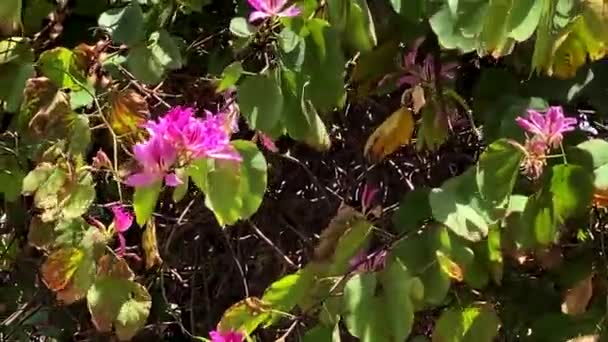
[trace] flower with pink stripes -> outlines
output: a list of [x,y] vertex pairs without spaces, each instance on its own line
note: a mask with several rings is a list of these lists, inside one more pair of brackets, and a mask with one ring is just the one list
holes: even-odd
[[249,18],[249,22],[254,22],[263,19],[273,17],[293,17],[299,15],[301,12],[297,6],[293,5],[287,7],[287,0],[248,0],[249,5],[254,8],[254,11],[250,14]]

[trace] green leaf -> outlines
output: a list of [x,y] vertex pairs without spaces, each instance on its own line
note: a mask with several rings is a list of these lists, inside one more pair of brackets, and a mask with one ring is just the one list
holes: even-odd
[[99,26],[109,32],[113,40],[118,43],[123,43],[129,45],[133,45],[144,40],[145,36],[144,25],[144,18],[143,13],[137,1],[132,1],[126,6],[119,8],[113,8],[100,15],[98,22]]
[[[555,214],[550,195],[546,192],[540,192],[535,194],[528,199],[525,209],[522,215],[522,220],[527,226],[532,228],[536,241],[542,245],[547,245],[551,243],[555,240],[557,231],[557,223],[555,219]],[[529,243],[524,235],[524,240],[521,241]]]
[[450,179],[443,184],[441,188],[436,188],[432,190],[429,196],[429,200],[434,218],[445,225],[455,233],[471,241],[479,241],[487,235],[488,227],[493,221],[489,211],[480,196],[475,179],[474,169],[470,169],[463,174]]
[[520,169],[520,163],[524,156],[521,150],[505,139],[501,139],[491,144],[481,155],[477,164],[476,179],[479,191],[482,197],[496,207],[504,204],[507,199],[511,194]]
[[22,193],[25,195],[30,195],[34,193],[41,185],[45,183],[51,174],[55,169],[53,165],[46,163],[42,163],[37,165],[35,169],[29,172],[23,181]]
[[347,18],[345,34],[347,43],[358,51],[371,51],[377,44],[377,39],[373,19],[366,0],[355,0],[353,1],[347,1],[345,6],[348,6]]
[[241,61],[235,61],[226,67],[222,73],[222,78],[217,87],[217,93],[222,92],[235,85],[239,80],[244,70]]
[[34,196],[34,202],[39,209],[51,209],[56,208],[59,204],[59,192],[64,186],[68,178],[68,176],[65,171],[59,168],[54,168],[47,179],[38,188]]
[[167,70],[174,70],[183,67],[183,61],[178,43],[166,30],[162,29],[152,33],[145,44],[138,44],[130,50],[126,60],[127,67],[132,74],[139,80],[148,84],[155,84],[161,81]]
[[308,267],[301,270],[295,273],[285,276],[274,282],[265,290],[262,301],[269,304],[274,311],[271,319],[267,325],[269,325],[281,317],[280,312],[289,312],[308,294],[315,283],[315,274],[312,268]]
[[248,335],[252,333],[257,327],[270,319],[271,315],[266,304],[255,297],[249,297],[234,304],[225,311],[220,321],[217,325],[218,330],[226,331],[229,330],[240,331]]
[[35,75],[33,51],[28,41],[20,38],[12,38],[9,40],[0,41],[0,71],[0,100],[5,101],[5,110],[9,112],[15,112],[18,110],[23,98],[23,92],[27,80]]
[[189,183],[189,178],[186,170],[182,168],[180,168],[175,170],[175,172],[178,178],[182,180],[182,184],[179,185],[175,187],[172,194],[172,198],[175,203],[179,202],[184,198],[188,191]]
[[136,187],[134,192],[133,199],[133,204],[137,223],[141,226],[143,226],[151,216],[155,209],[160,192],[162,187],[162,183],[160,181],[145,187]]
[[0,193],[3,193],[5,201],[9,202],[13,202],[18,199],[22,192],[23,184],[24,179],[26,176],[15,156],[11,155],[0,155]]
[[95,93],[95,89],[88,81],[85,74],[86,71],[82,69],[76,59],[76,55],[70,50],[62,47],[58,47],[51,50],[44,51],[40,56],[37,63],[42,74],[47,77],[60,89],[66,88],[71,90],[70,97],[70,103],[73,109],[92,104]]
[[70,194],[64,207],[62,212],[65,219],[70,219],[74,218],[79,217],[85,213],[93,202],[96,194],[94,186],[82,184],[77,184],[72,190],[71,188]]
[[507,24],[507,29],[510,37],[520,42],[524,41],[531,37],[538,25],[540,19],[543,2],[542,0],[523,0],[519,1],[513,1],[513,5],[509,14]]
[[214,166],[209,171],[204,185],[205,203],[214,213],[219,224],[223,226],[236,223],[240,219],[247,219],[256,212],[262,201],[266,189],[267,175],[267,164],[263,155],[252,142],[241,140],[231,142],[243,159],[240,163],[226,160],[215,160]]
[[22,27],[21,18],[22,4],[22,0],[4,0],[0,5],[0,35],[4,36],[16,34]]
[[346,284],[344,288],[344,305],[346,313],[344,319],[349,332],[354,336],[365,342],[376,342],[389,341],[387,334],[388,323],[382,316],[383,311],[382,308],[383,302],[377,297],[375,297],[376,285],[376,275],[372,273],[355,274]]
[[497,335],[500,323],[499,319],[494,310],[490,306],[479,307],[472,306],[462,309],[449,309],[442,314],[436,323],[433,333],[432,342],[492,342]]
[[430,18],[429,22],[433,30],[437,36],[440,44],[447,49],[458,49],[465,53],[472,51],[476,48],[476,38],[464,36],[458,28],[457,30],[457,19],[452,15],[448,6],[444,5],[441,9]]
[[531,66],[533,71],[540,71],[545,69],[548,65],[549,60],[552,48],[553,38],[552,29],[553,31],[553,18],[555,14],[555,7],[556,5],[554,1],[542,0],[542,5],[538,27],[536,31],[536,36]]
[[253,35],[257,31],[256,28],[249,24],[246,18],[240,17],[236,17],[231,19],[229,27],[230,27],[230,32],[234,34],[235,36],[243,38],[247,38]]
[[237,89],[240,110],[243,115],[248,121],[251,127],[269,133],[276,127],[280,119],[283,108],[283,95],[279,84],[273,71],[270,75],[259,75],[246,78]]
[[601,139],[591,139],[579,144],[568,153],[568,160],[576,163],[582,166],[588,166],[593,169],[596,169],[608,164],[608,142]]
[[87,303],[94,324],[99,332],[109,332],[114,325],[117,337],[123,341],[130,340],[144,325],[148,317],[151,306],[151,297],[145,287],[128,279],[106,276],[102,276],[96,280],[92,287],[87,291]]
[[424,287],[420,279],[413,277],[404,265],[397,259],[393,259],[380,275],[380,281],[383,289],[381,297],[383,301],[385,314],[384,318],[388,321],[389,333],[391,337],[390,341],[404,341],[410,335],[414,321],[415,304],[421,302],[424,296]]
[[330,26],[326,21],[317,18],[307,21],[307,27],[310,33],[305,40],[305,56],[302,71],[306,76],[310,83],[306,95],[312,102],[317,109],[322,112],[326,112],[336,107],[342,106],[345,95],[343,74],[345,62],[338,38],[338,32]]
[[181,68],[184,65],[178,44],[172,36],[165,30],[163,29],[151,33],[148,39],[148,47],[150,50],[152,55],[158,62],[162,66],[167,69],[174,70]]
[[552,168],[550,186],[555,214],[559,220],[563,222],[567,218],[584,213],[590,204],[593,191],[593,175],[580,166],[569,164],[564,165],[557,165]]
[[306,333],[302,338],[301,342],[340,342],[339,326],[337,324],[334,328],[319,324],[314,327],[306,332]]
[[126,61],[127,69],[133,74],[135,78],[147,84],[155,84],[161,81],[165,73],[165,69],[161,63],[155,58],[149,48],[144,45],[137,45],[129,51]]
[[72,154],[77,155],[86,155],[89,149],[91,142],[91,130],[89,124],[89,118],[85,115],[76,115],[74,119],[71,123],[70,128],[71,134],[69,144],[69,150]]
[[417,188],[407,193],[401,201],[398,209],[395,213],[392,219],[397,232],[409,232],[414,231],[421,227],[422,223],[431,217],[432,211],[429,201],[429,197],[430,189],[425,187]]

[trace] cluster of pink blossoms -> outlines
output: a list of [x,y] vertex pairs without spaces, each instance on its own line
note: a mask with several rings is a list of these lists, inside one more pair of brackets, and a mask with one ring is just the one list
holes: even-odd
[[134,156],[142,169],[127,178],[126,184],[136,187],[145,186],[164,180],[166,185],[174,187],[184,183],[173,171],[174,168],[184,166],[196,159],[205,158],[226,159],[240,161],[241,157],[230,143],[230,135],[233,128],[226,115],[222,113],[217,115],[205,110],[206,118],[195,118],[193,108],[177,106],[173,108],[164,116],[155,121],[149,121],[144,125],[150,136],[147,141],[135,145],[133,149]]
[[517,117],[516,121],[519,126],[532,135],[527,138],[524,148],[526,155],[522,163],[522,167],[525,173],[532,178],[538,178],[542,173],[543,169],[546,164],[546,154],[553,148],[557,148],[561,145],[564,133],[572,131],[576,128],[577,120],[574,118],[569,118],[564,115],[562,107],[558,106],[553,106],[548,109],[544,115],[534,110],[528,110],[528,118]]
[[223,332],[217,331],[212,331],[210,332],[211,342],[241,342],[244,340],[244,336],[242,333],[235,331],[227,331]]
[[299,8],[293,5],[287,7],[287,0],[248,0],[249,5],[254,8],[254,11],[250,14],[249,18],[249,22],[254,22],[262,19],[274,17],[293,17],[299,15],[301,12]]

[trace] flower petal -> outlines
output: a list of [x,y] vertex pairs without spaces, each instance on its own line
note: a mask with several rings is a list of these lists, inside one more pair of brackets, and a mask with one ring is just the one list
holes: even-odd
[[255,11],[250,14],[249,19],[248,19],[250,23],[252,23],[256,21],[270,17],[271,17],[271,15],[265,12],[257,11]]
[[165,175],[164,180],[166,185],[172,187],[176,187],[182,184],[183,184],[183,182],[176,174],[172,173]]
[[301,10],[295,5],[293,5],[278,13],[276,14],[280,17],[293,17],[298,16],[301,12]]
[[125,183],[130,186],[137,187],[148,186],[162,179],[162,174],[141,172],[142,173],[136,173],[131,175],[126,179]]
[[269,8],[267,4],[267,0],[248,0],[248,4],[256,10],[259,11],[268,12],[269,10]]

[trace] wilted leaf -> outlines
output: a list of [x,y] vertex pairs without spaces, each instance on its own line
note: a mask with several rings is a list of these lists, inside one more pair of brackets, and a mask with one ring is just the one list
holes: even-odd
[[66,287],[56,293],[57,299],[59,302],[65,305],[69,305],[84,298],[88,290],[91,286],[95,278],[96,264],[91,254],[85,251],[85,253],[71,279]]
[[145,121],[149,118],[150,114],[146,100],[137,92],[131,89],[127,89],[122,91],[115,91],[110,94],[110,98],[111,106],[108,113],[108,120],[114,131],[119,135],[132,133],[138,130]]
[[32,78],[27,81],[24,91],[24,99],[20,116],[20,120],[24,126],[26,124],[30,131],[34,136],[47,138],[56,137],[62,137],[66,135],[69,114],[71,113],[70,96],[57,88],[47,77],[40,77],[38,78]]
[[389,116],[370,136],[367,141],[364,150],[364,155],[371,160],[376,162],[380,161],[397,150],[401,146],[409,143],[413,133],[415,125],[412,112],[406,108],[402,107]]
[[145,229],[142,236],[142,245],[144,252],[146,267],[148,270],[154,267],[162,264],[162,260],[160,256],[158,248],[158,244],[156,236],[156,227],[155,222],[153,218],[148,220]]
[[577,315],[581,314],[585,312],[588,304],[593,294],[593,274],[592,274],[578,282],[575,286],[568,290],[564,297],[561,307],[562,312],[569,315]]
[[50,254],[42,265],[40,270],[42,277],[42,279],[48,288],[56,292],[62,290],[67,286],[82,260],[84,259],[85,253],[81,250],[77,248],[62,248]]

